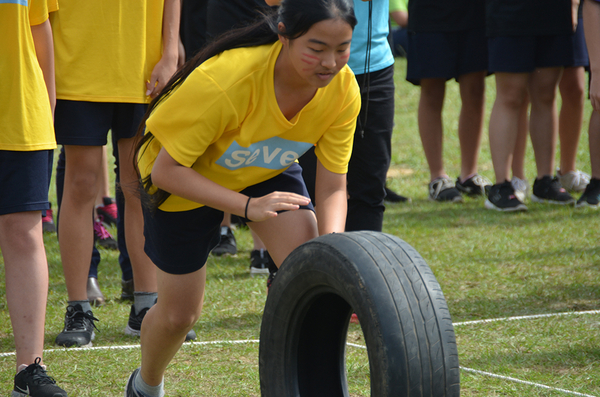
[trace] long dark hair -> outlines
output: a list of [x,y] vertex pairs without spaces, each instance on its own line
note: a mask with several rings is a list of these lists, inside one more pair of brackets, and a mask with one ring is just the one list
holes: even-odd
[[[273,8],[254,23],[245,27],[232,30],[218,37],[214,41],[210,42],[196,55],[184,64],[172,77],[156,98],[151,101],[139,127],[138,132],[139,141],[134,158],[135,165],[137,170],[137,160],[140,149],[154,137],[150,131],[145,132],[146,122],[153,110],[167,97],[184,82],[189,75],[201,64],[212,57],[230,49],[258,46],[276,42],[279,35],[292,40],[304,35],[314,24],[325,20],[338,19],[345,21],[354,29],[357,22],[354,12],[352,0],[282,0],[280,6]],[[151,174],[141,180],[143,204],[154,210],[170,196],[169,192],[159,189],[151,193],[152,183]],[[278,26],[279,21],[286,27],[284,32],[279,31]]]

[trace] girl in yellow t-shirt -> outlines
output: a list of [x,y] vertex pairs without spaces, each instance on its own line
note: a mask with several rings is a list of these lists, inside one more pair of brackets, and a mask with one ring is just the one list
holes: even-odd
[[13,330],[16,353],[16,374],[11,396],[67,396],[66,392],[56,385],[54,379],[47,375],[42,361],[48,285],[48,267],[42,233],[42,210],[49,209],[48,192],[53,150],[56,146],[52,121],[52,113],[55,100],[52,36],[47,13],[57,8],[56,0],[0,0],[0,60],[0,162],[0,250],[3,256],[6,279],[6,295]]
[[[206,274],[205,263],[209,252],[219,241],[219,227],[224,211],[243,217],[264,242],[277,266],[297,246],[321,234],[344,231],[346,211],[346,174],[360,102],[359,92],[355,77],[347,65],[355,19],[352,0],[287,0],[275,11],[251,26],[230,32],[208,46],[181,69],[152,103],[147,113],[146,133],[139,146],[138,165],[147,196],[144,211],[146,252],[158,268],[158,302],[147,313],[142,324],[142,366],[134,371],[127,384],[126,396],[163,396],[162,383],[166,367],[199,317],[202,306]],[[306,190],[296,159],[314,145],[318,159],[316,189],[316,216]]]

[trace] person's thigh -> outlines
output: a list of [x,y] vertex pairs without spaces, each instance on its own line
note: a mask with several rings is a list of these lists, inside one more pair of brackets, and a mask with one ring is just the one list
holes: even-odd
[[409,33],[408,38],[407,63],[407,81],[419,86],[421,79],[430,78],[439,78],[447,80],[457,77],[457,60],[458,62],[457,39],[458,35],[455,31],[454,33]]
[[51,155],[50,149],[40,151],[0,151],[0,186],[2,190],[0,197],[0,215],[31,211],[41,211],[51,208],[48,200],[49,178],[49,169],[50,165],[48,160]]

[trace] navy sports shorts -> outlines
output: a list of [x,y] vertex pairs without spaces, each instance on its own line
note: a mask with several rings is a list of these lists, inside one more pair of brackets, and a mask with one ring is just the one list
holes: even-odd
[[508,36],[492,37],[488,39],[489,67],[489,72],[522,73],[531,73],[537,68],[561,67],[572,64],[573,60],[572,39],[572,35],[552,35],[548,36]]
[[409,33],[408,38],[407,61],[407,81],[419,86],[421,79],[430,78],[439,78],[448,80],[453,78],[457,80],[460,75],[476,72],[487,71],[487,40],[484,27],[465,31],[436,33],[437,32],[427,32]]
[[111,130],[115,141],[124,138],[133,138],[136,134],[147,108],[147,104],[93,102],[61,100],[57,100],[55,115],[55,127],[57,143],[63,145],[102,146],[107,145],[107,133]]
[[43,211],[50,208],[50,204],[48,200],[48,192],[52,167],[53,150],[42,150],[40,151],[0,151],[0,188],[2,192],[0,196],[0,215],[30,211]]
[[[144,220],[145,252],[158,268],[169,274],[188,274],[196,271],[204,267],[211,250],[220,242],[220,225],[223,218],[223,212],[206,206],[191,210],[178,212],[168,212],[158,209],[153,213],[144,207]],[[259,197],[275,191],[295,192],[309,198],[302,176],[302,169],[297,163],[293,163],[287,170],[271,179],[244,189],[241,193],[253,197]],[[299,208],[314,210],[312,203]]]

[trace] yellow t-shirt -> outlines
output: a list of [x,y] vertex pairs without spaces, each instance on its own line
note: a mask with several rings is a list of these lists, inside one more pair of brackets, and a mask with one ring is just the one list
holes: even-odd
[[48,20],[48,7],[47,0],[0,0],[0,70],[0,150],[21,151],[29,151],[53,149],[56,145],[50,103],[42,72],[37,59],[30,26],[39,25]]
[[50,15],[54,35],[57,99],[98,102],[143,103],[148,101],[145,84],[150,78],[153,68],[160,59],[162,52],[162,27],[164,0],[104,0],[100,1],[60,0],[60,9]]
[[[359,89],[354,75],[348,66],[344,67],[326,87],[318,89],[312,100],[290,121],[285,118],[276,101],[274,86],[274,66],[282,45],[277,42],[269,45],[229,50],[206,61],[192,72],[181,86],[158,106],[147,121],[147,129],[156,137],[140,151],[139,166],[143,178],[149,174],[159,151],[163,146],[177,162],[194,170],[211,180],[234,191],[240,191],[247,187],[269,179],[281,173],[300,156],[314,145],[317,156],[326,168],[335,173],[345,173],[350,158],[356,121],[360,108]],[[197,208],[202,205],[172,194],[159,208],[165,211],[183,211]]]

